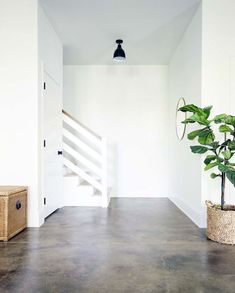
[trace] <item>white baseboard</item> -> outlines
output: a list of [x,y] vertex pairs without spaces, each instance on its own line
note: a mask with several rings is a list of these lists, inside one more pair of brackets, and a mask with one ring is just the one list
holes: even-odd
[[175,204],[185,215],[189,218],[200,228],[206,228],[207,225],[206,220],[206,207],[203,211],[203,207],[201,213],[199,213],[190,207],[178,198],[165,196],[122,196],[112,195],[111,198],[167,198]]
[[174,197],[169,197],[169,199],[189,218],[200,228],[206,228],[207,224],[206,223],[206,209],[199,213],[193,209],[189,206],[179,199]]
[[150,195],[146,196],[130,195],[126,196],[118,195],[111,195],[111,198],[167,198],[169,197],[164,195],[162,196],[154,196]]

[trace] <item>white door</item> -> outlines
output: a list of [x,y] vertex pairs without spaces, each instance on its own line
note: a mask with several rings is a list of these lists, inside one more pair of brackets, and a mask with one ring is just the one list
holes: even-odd
[[62,102],[61,87],[44,71],[44,84],[43,107],[43,135],[44,139],[43,156],[43,186],[44,208],[44,217],[48,216],[57,209],[61,207],[62,197],[62,157],[61,153],[62,147]]

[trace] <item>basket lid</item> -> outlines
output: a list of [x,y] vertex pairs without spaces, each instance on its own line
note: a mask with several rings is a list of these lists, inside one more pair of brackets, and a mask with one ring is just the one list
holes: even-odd
[[19,192],[26,191],[27,189],[27,187],[23,186],[0,186],[0,196],[8,196]]

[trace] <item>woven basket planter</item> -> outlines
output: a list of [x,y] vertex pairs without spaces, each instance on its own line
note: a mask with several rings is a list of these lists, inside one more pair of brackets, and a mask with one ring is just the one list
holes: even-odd
[[235,206],[226,206],[224,211],[215,207],[210,201],[206,201],[207,209],[207,237],[212,240],[220,243],[227,244],[235,244]]

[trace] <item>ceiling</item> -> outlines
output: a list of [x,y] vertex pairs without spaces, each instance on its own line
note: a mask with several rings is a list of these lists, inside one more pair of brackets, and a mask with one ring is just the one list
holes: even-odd
[[113,64],[112,56],[116,47],[115,40],[119,38],[124,40],[123,47],[128,58],[124,64],[167,64],[182,36],[184,32],[191,20],[199,4],[200,0],[40,0],[44,10],[59,36],[64,45],[64,64],[69,65],[84,64]]

